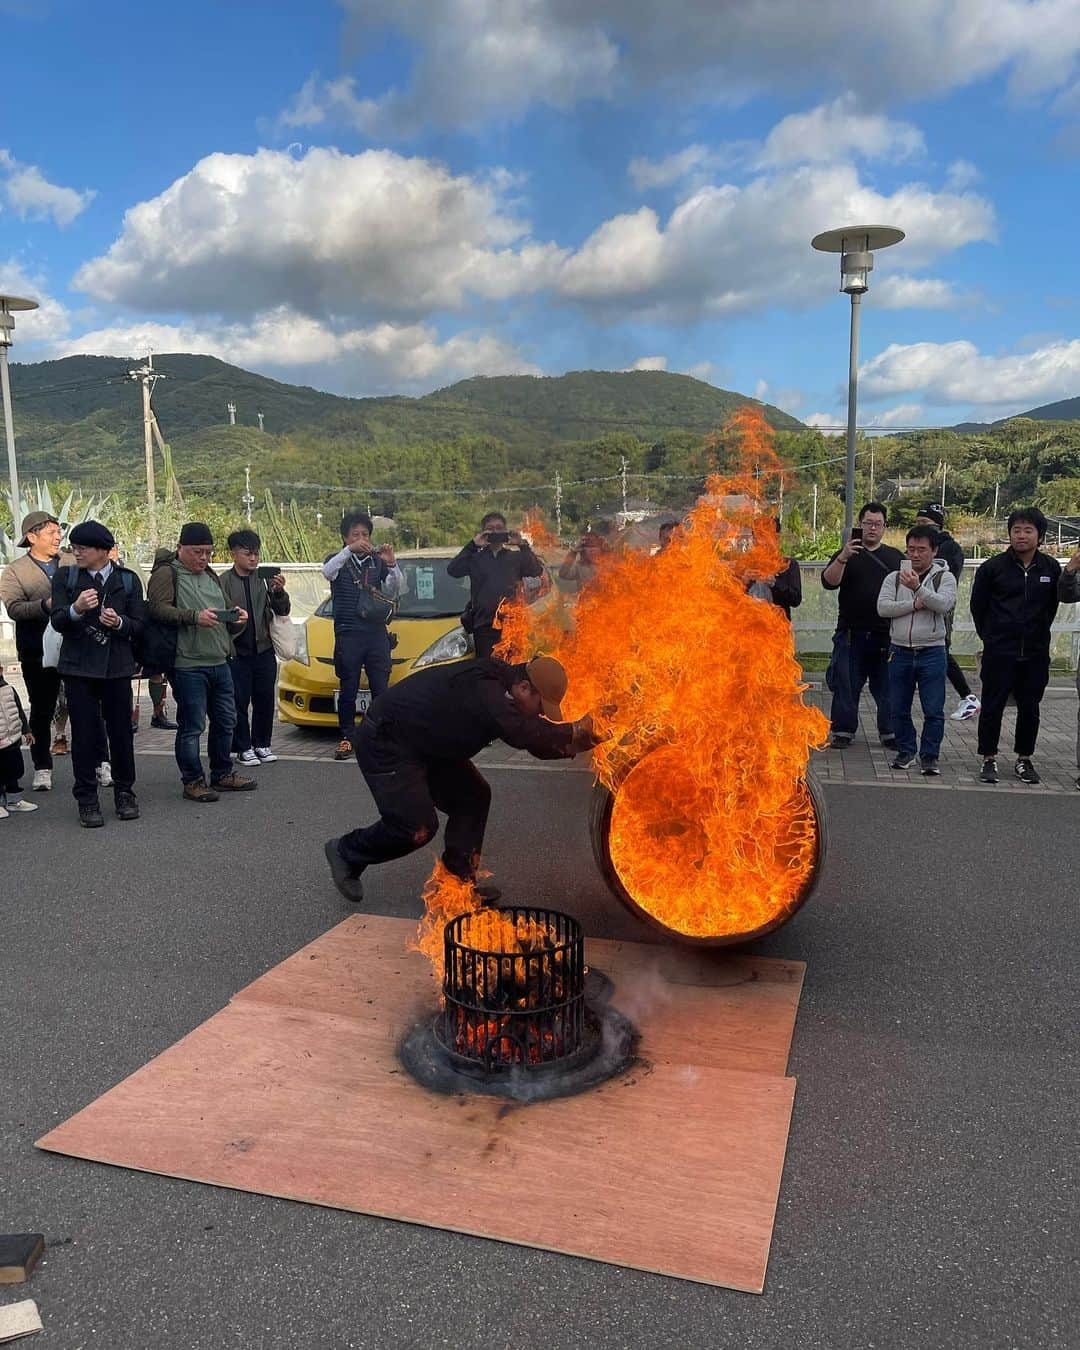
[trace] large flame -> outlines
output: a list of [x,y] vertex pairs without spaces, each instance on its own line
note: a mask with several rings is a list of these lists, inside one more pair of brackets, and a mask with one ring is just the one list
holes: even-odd
[[748,407],[737,412],[726,430],[741,444],[740,466],[728,479],[716,474],[665,552],[652,556],[624,549],[607,555],[597,577],[577,596],[572,631],[563,630],[558,610],[508,603],[501,613],[502,637],[496,654],[517,662],[542,649],[555,653],[568,671],[567,718],[593,712],[598,729],[611,737],[593,753],[596,775],[615,795],[609,839],[612,864],[635,902],[671,930],[694,937],[718,937],[753,932],[793,907],[815,864],[816,827],[803,781],[811,747],[822,743],[828,730],[824,716],[806,704],[790,624],[779,608],[747,593],[751,582],[772,578],[785,567],[766,499],[782,475],[769,429],[759,411]]

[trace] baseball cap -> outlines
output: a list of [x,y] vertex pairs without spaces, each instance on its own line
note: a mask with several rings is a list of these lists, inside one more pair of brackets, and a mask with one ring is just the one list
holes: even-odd
[[529,680],[540,693],[543,713],[550,721],[562,721],[561,702],[567,691],[568,681],[564,667],[553,657],[542,655],[535,657],[525,665]]
[[67,530],[67,524],[59,521],[57,517],[45,511],[36,511],[28,514],[21,523],[22,538],[17,546],[21,548],[30,548],[30,542],[27,536],[30,532],[39,530],[44,524],[51,523],[59,525],[62,530]]

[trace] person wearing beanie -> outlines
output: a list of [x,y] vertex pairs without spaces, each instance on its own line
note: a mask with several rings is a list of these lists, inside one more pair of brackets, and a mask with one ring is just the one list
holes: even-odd
[[1046,517],[1036,506],[1013,510],[1007,520],[1009,547],[977,568],[969,606],[983,649],[981,668],[982,706],[978,722],[978,752],[982,759],[980,782],[998,783],[997,753],[1003,712],[1011,694],[1017,708],[1014,741],[1016,779],[1033,785],[1041,780],[1032,762],[1039,728],[1041,701],[1049,680],[1051,627],[1059,602],[1058,587],[1062,569],[1055,558],[1041,551],[1047,527]]
[[[232,762],[232,745],[237,718],[230,663],[235,653],[233,637],[243,631],[249,616],[244,607],[232,607],[211,564],[214,538],[207,524],[191,521],[182,527],[176,552],[158,557],[147,587],[152,628],[143,649],[147,668],[167,673],[177,702],[176,756],[185,799],[200,803],[216,802],[222,792],[254,791],[256,782],[237,773]],[[201,737],[208,724],[209,783],[201,759]]]
[[[938,559],[945,563],[959,587],[963,571],[965,558],[961,545],[944,529],[945,517],[944,506],[939,503],[928,503],[919,509],[915,523],[932,525],[938,532]],[[960,697],[960,703],[950,716],[952,720],[962,721],[969,720],[978,714],[981,708],[980,700],[973,692],[965,675],[951,652],[951,642],[954,614],[947,615],[946,648],[946,674],[949,682]]]
[[64,683],[71,729],[71,755],[80,825],[92,829],[105,824],[99,800],[102,722],[106,731],[116,814],[121,821],[137,820],[140,810],[134,793],[135,767],[131,722],[132,698],[131,680],[137,665],[134,647],[142,632],[146,609],[140,577],[109,557],[116,541],[106,526],[93,520],[79,523],[68,536],[76,563],[58,570],[53,579],[50,623],[63,636],[58,669]]
[[34,769],[32,787],[34,791],[52,790],[51,725],[62,685],[57,669],[43,665],[43,637],[48,624],[51,601],[52,581],[58,567],[69,565],[73,560],[70,554],[60,554],[60,545],[67,525],[46,511],[34,511],[22,520],[18,547],[29,550],[0,570],[0,598],[15,626],[16,651],[29,701],[29,722],[33,738],[31,753]]

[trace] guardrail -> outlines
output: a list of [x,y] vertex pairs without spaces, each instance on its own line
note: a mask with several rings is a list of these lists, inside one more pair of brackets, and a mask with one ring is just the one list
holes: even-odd
[[[797,651],[801,654],[826,653],[831,650],[831,637],[836,625],[836,596],[820,585],[820,575],[826,565],[824,561],[800,562],[803,584],[803,603],[792,616]],[[297,623],[305,620],[328,595],[329,589],[318,564],[287,564],[281,564],[292,603],[292,617]],[[1075,671],[1080,657],[1080,606],[1060,605],[1052,632],[1051,657]],[[960,581],[952,646],[959,655],[973,655],[980,645],[970,615],[970,595],[972,580],[979,562],[966,562]],[[0,656],[14,654],[13,626],[0,605]],[[139,568],[145,583],[150,569]]]

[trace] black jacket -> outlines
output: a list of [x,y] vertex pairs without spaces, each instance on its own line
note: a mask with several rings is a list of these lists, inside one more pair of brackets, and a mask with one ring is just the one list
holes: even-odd
[[390,689],[374,701],[367,719],[411,755],[421,759],[468,760],[497,738],[542,760],[571,756],[572,725],[524,715],[507,695],[511,685],[525,676],[523,667],[510,665],[492,657],[419,671]]
[[881,544],[876,550],[858,552],[847,562],[839,583],[831,584],[825,581],[824,572],[838,556],[840,550],[833,554],[822,574],[822,585],[827,590],[837,590],[839,594],[837,630],[866,630],[876,632],[886,637],[889,633],[889,620],[880,616],[877,611],[877,598],[885,577],[899,568],[902,555],[892,546]]
[[491,625],[501,602],[515,595],[519,583],[525,578],[542,576],[544,566],[528,545],[523,543],[519,549],[479,547],[471,540],[446,567],[450,577],[470,579],[469,629]]
[[801,573],[797,559],[788,559],[786,569],[776,575],[771,588],[772,602],[783,610],[786,616],[790,619],[792,609],[801,605],[802,599]]
[[964,567],[964,554],[961,546],[951,535],[944,531],[939,531],[939,541],[937,556],[944,562],[958,583]]
[[[68,585],[69,567],[60,567],[53,579],[51,625],[64,636],[58,669],[61,674],[93,678],[132,678],[137,666],[134,645],[141,635],[146,616],[146,609],[141,580],[137,573],[115,563],[105,584],[101,605],[78,619],[71,617],[70,608],[82,590],[93,588],[93,580],[87,571],[79,569],[74,585]],[[99,621],[102,608],[112,608],[122,618],[118,629],[105,628]]]
[[1026,569],[1011,547],[978,566],[975,574],[970,603],[972,617],[986,653],[999,656],[1024,657],[1048,654],[1051,637],[1051,626],[1059,603],[1058,588],[1061,568],[1055,559],[1038,550]]

